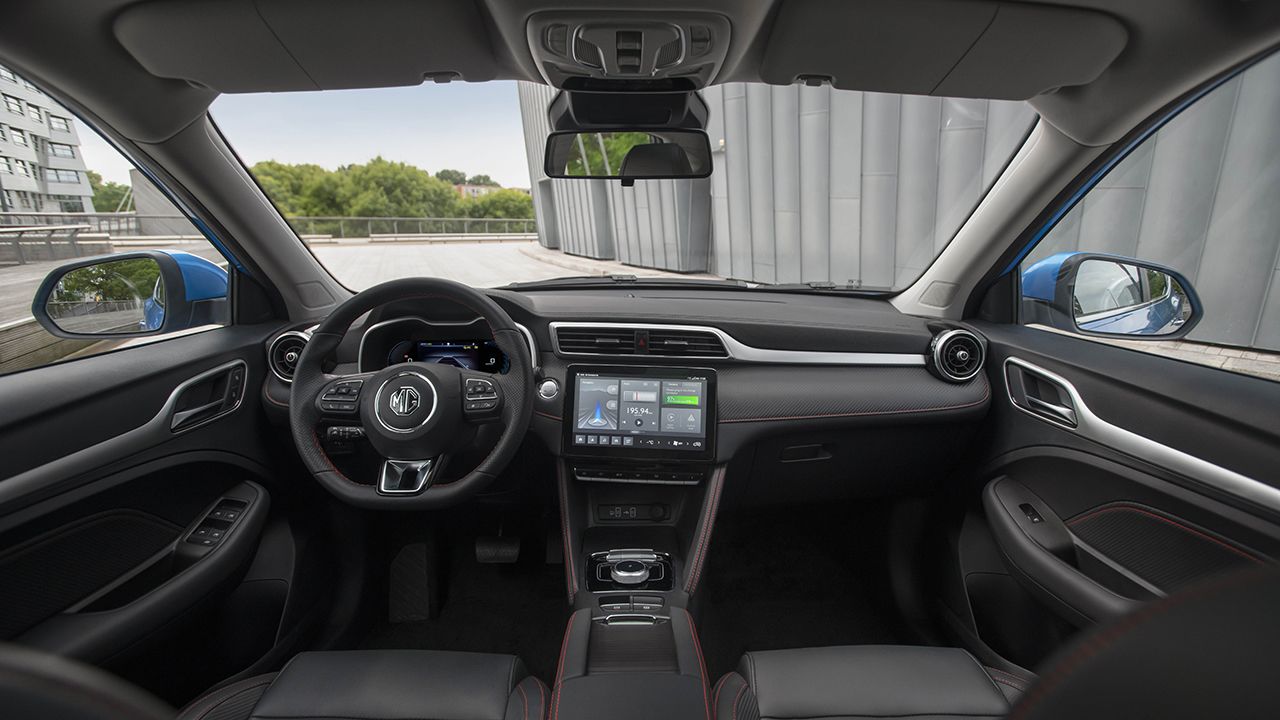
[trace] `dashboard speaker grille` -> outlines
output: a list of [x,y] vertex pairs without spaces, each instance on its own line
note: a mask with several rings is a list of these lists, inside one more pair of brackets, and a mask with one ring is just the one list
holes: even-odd
[[957,329],[942,333],[935,338],[931,354],[931,359],[935,369],[943,378],[955,382],[965,382],[976,376],[981,370],[984,359],[984,349],[978,337],[969,331]]
[[304,334],[296,332],[286,332],[275,339],[270,346],[268,353],[270,369],[278,378],[285,382],[291,382],[304,346],[308,339]]

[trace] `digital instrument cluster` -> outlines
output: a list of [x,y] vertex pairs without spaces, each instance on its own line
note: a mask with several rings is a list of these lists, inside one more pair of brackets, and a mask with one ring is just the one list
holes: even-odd
[[436,363],[450,365],[469,370],[496,373],[506,373],[509,369],[509,359],[497,346],[493,340],[466,339],[468,340],[404,340],[397,343],[391,348],[387,360],[387,366],[408,362]]

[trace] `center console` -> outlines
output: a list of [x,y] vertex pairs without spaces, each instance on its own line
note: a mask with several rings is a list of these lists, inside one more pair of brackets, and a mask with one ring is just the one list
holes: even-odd
[[724,468],[716,465],[716,372],[708,368],[570,364],[566,372],[559,483],[568,593],[576,611],[566,632],[555,692],[559,715],[566,720],[590,717],[706,717],[709,707],[704,666],[696,632],[686,607],[697,586],[723,484]]

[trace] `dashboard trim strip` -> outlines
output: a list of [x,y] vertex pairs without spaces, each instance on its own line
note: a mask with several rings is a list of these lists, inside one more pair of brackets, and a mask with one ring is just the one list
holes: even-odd
[[[717,327],[698,325],[600,322],[556,322],[549,324],[554,352],[562,357],[598,357],[648,359],[654,358],[724,360],[770,364],[876,366],[925,366],[925,354],[896,353],[799,351],[759,348],[742,343]],[[689,355],[615,355],[604,353],[570,353],[561,351],[558,341],[558,328],[598,328],[615,329],[640,329],[674,331],[697,331],[710,333],[718,337],[725,347],[729,357]]]

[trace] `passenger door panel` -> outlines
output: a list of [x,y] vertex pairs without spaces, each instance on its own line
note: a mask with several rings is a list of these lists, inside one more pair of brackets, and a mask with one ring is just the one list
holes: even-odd
[[992,537],[1012,575],[1044,605],[1078,627],[1102,621],[1209,576],[1280,557],[1280,435],[1280,385],[1043,330],[1019,326],[974,323],[990,342],[988,368],[994,387],[991,445],[983,474],[983,512]]

